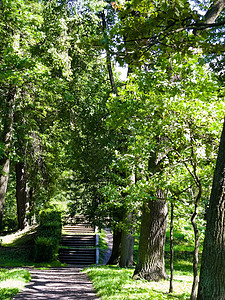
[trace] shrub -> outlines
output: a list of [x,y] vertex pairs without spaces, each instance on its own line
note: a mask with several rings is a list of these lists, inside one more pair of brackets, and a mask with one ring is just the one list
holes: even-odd
[[43,210],[40,211],[39,216],[39,221],[40,225],[43,225],[50,222],[57,222],[61,223],[61,212],[54,210],[50,208]]
[[15,216],[11,217],[5,217],[2,222],[0,229],[2,231],[13,231],[17,230],[18,226],[17,217]]
[[39,236],[46,237],[53,237],[58,240],[59,239],[60,241],[61,235],[61,230],[62,228],[61,223],[57,222],[48,222],[50,223],[43,224],[39,226]]
[[62,222],[61,221],[61,213],[55,210],[49,208],[41,211],[39,215],[39,224],[40,222],[38,233],[38,237],[35,241],[35,254],[34,252],[35,261],[40,262],[45,262],[50,261],[56,258],[58,252],[59,244],[61,237]]
[[38,237],[35,241],[35,254],[34,252],[36,262],[45,262],[52,261],[55,257],[56,254],[58,250],[58,246],[54,238],[48,237]]

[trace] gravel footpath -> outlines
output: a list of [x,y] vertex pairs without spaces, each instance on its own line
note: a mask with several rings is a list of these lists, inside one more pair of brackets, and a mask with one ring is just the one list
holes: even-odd
[[45,270],[28,269],[31,274],[32,279],[19,294],[18,294],[12,299],[31,299],[36,300],[42,299],[48,300],[52,299],[69,300],[80,300],[84,299],[89,300],[95,300],[99,299],[87,275],[80,272],[83,268],[73,266],[75,267],[69,267],[53,268]]

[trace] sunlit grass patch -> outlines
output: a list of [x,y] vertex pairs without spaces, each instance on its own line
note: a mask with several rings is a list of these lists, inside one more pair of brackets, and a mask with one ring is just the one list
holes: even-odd
[[5,300],[10,299],[15,295],[24,287],[25,283],[30,281],[31,279],[30,273],[26,270],[18,269],[9,269],[11,270],[5,269],[0,269],[0,300]]
[[37,226],[28,226],[23,230],[19,230],[16,232],[9,234],[0,237],[2,246],[18,246],[23,245],[28,243],[33,242],[33,236],[36,232],[37,230]]
[[190,295],[191,288],[192,282],[192,277],[185,275],[175,275],[174,282],[174,293],[168,295],[169,287],[169,281],[151,282],[144,280],[133,280],[132,277],[133,273],[133,269],[120,268],[112,266],[103,266],[99,267],[88,268],[83,271],[88,274],[91,279],[96,290],[98,294],[102,299],[113,300],[120,299],[118,300],[127,299],[139,299],[137,300],[146,299],[150,300],[165,299],[184,300],[189,299]]

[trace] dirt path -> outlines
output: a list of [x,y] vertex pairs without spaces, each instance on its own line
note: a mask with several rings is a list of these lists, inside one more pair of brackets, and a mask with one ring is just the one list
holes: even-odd
[[25,300],[30,299],[36,300],[42,299],[48,300],[52,299],[59,300],[80,300],[84,299],[89,300],[95,300],[99,299],[96,294],[90,281],[87,275],[81,272],[82,268],[76,267],[63,267],[61,268],[54,268],[43,270],[29,269],[30,274],[31,272],[32,279],[19,294],[18,294],[12,299],[21,299]]

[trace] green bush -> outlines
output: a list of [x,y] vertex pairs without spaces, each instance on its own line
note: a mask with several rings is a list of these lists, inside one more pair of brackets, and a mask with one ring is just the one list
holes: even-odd
[[43,210],[40,211],[39,216],[39,221],[40,225],[43,225],[50,222],[59,222],[61,225],[61,212],[55,210],[50,208]]
[[34,252],[36,262],[45,262],[52,261],[55,257],[58,250],[58,244],[55,240],[54,238],[48,237],[38,237],[35,241],[35,254]]
[[0,229],[2,231],[13,231],[17,230],[18,226],[17,216],[16,218],[16,216],[12,217],[5,217],[2,222]]
[[38,233],[38,237],[35,241],[35,251],[34,255],[36,263],[37,262],[45,262],[53,260],[57,255],[58,250],[61,237],[62,222],[61,221],[61,213],[55,210],[49,208],[41,211],[39,215],[39,224],[40,222]]
[[62,228],[61,223],[57,222],[48,222],[50,223],[43,224],[39,226],[39,236],[46,237],[50,237],[50,236],[60,240],[61,236],[61,230]]

